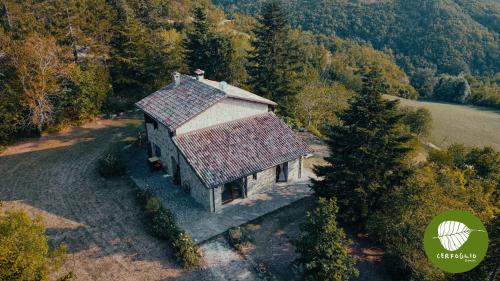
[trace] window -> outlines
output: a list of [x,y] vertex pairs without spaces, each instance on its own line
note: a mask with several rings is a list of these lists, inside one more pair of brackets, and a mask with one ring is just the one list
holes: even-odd
[[257,173],[254,173],[252,176],[253,180],[257,180]]
[[277,166],[276,167],[276,182],[287,182],[288,178],[288,162],[286,162]]
[[159,158],[160,156],[161,158],[161,148],[155,144],[154,146],[155,150],[155,156]]

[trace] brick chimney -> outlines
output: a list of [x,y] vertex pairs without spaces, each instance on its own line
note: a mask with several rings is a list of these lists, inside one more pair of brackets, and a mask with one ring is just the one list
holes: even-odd
[[205,73],[204,71],[200,69],[196,69],[194,73],[195,73],[196,78],[198,81],[202,81],[204,78],[204,73]]
[[178,72],[173,72],[172,75],[173,80],[175,84],[175,87],[179,86],[180,82],[180,73]]

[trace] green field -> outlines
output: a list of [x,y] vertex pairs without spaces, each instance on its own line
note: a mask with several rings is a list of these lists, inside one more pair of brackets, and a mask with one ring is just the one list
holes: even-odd
[[409,100],[391,96],[385,96],[389,99],[399,99],[402,105],[416,107],[422,107],[426,108],[432,113],[433,123],[433,127],[429,141],[434,144],[440,147],[445,147],[453,143],[461,143],[470,146],[491,146],[497,150],[500,150],[500,112],[498,111],[478,107],[452,104],[433,102]]

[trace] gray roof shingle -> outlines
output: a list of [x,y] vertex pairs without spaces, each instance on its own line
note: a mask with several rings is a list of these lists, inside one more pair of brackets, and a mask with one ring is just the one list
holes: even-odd
[[167,126],[172,131],[176,129],[189,120],[213,105],[226,96],[225,92],[201,82],[190,76],[182,75],[180,83],[177,87],[173,83],[159,90],[136,103],[138,107],[153,118]]
[[309,148],[291,129],[272,113],[267,113],[214,126],[174,137],[173,140],[206,186],[211,188],[294,159],[309,153]]

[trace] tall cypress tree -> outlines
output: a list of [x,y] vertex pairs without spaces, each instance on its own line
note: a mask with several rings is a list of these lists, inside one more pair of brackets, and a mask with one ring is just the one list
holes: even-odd
[[263,5],[260,18],[257,25],[254,30],[255,38],[252,43],[254,50],[250,53],[247,71],[249,75],[249,84],[255,93],[261,96],[272,99],[279,103],[279,110],[282,115],[290,116],[294,97],[299,91],[298,77],[303,69],[303,63],[301,53],[298,42],[290,39],[290,28],[282,6],[279,1],[271,0]]
[[313,189],[317,195],[327,197],[337,197],[340,210],[340,217],[346,221],[353,221],[364,222],[368,214],[380,208],[382,195],[399,185],[410,175],[411,169],[406,163],[405,159],[410,149],[408,145],[411,137],[400,130],[400,123],[403,116],[397,109],[398,101],[387,101],[382,98],[385,88],[379,69],[372,69],[365,75],[363,87],[359,95],[350,101],[350,108],[338,115],[342,124],[329,128],[327,142],[331,155],[324,160],[328,161],[326,166],[317,166],[313,169],[319,179],[313,181]]

